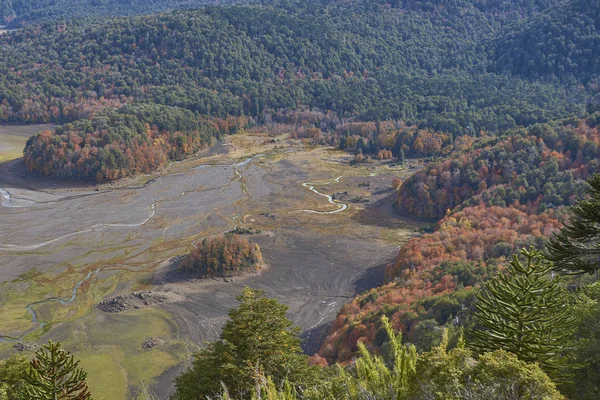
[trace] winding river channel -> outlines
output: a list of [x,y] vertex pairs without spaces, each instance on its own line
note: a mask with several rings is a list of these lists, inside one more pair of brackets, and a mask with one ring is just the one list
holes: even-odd
[[[316,183],[306,182],[301,185],[318,195],[326,197],[330,204],[335,204],[341,206],[337,209],[332,211],[321,211],[306,209],[299,210],[290,212],[291,213],[305,212],[309,213],[322,214],[335,214],[343,211],[349,208],[347,204],[335,201],[332,196],[322,193],[315,189]],[[335,179],[329,182],[319,183],[319,185],[328,185],[334,183],[338,183],[342,177],[341,175]]]
[[67,300],[54,297],[28,304],[26,307],[27,312],[31,315],[31,322],[34,324],[31,328],[24,332],[19,337],[0,336],[0,341],[5,342],[17,342],[22,340],[27,335],[32,332],[43,328],[48,322],[39,321],[37,313],[32,307],[54,302],[57,302],[63,305],[73,303],[77,297],[77,292],[83,283],[91,279],[92,276],[97,274],[101,271],[99,267],[97,270],[89,272],[84,279],[76,283],[76,284],[72,290],[72,294],[70,298],[66,299]]
[[[142,221],[135,223],[97,223],[88,228],[69,233],[49,240],[34,244],[25,245],[11,244],[4,243],[0,245],[0,251],[7,252],[26,252],[38,249],[68,238],[87,233],[97,232],[107,228],[138,228],[148,223],[156,214],[156,203],[152,203],[149,208],[148,216]],[[72,294],[70,298],[64,299],[53,297],[31,303],[25,307],[31,317],[32,327],[17,337],[11,336],[0,336],[0,341],[9,342],[20,341],[27,335],[32,332],[43,328],[47,323],[38,319],[38,315],[34,307],[53,302],[57,302],[63,305],[73,303],[77,298],[77,293],[82,284],[89,280],[100,272],[101,268],[99,268],[86,275],[84,279],[76,283],[72,290]],[[233,168],[233,176],[227,186],[242,180],[241,169],[247,166],[254,160],[264,155],[258,154],[243,161],[235,164],[212,164],[204,165],[197,168]],[[36,202],[24,200],[23,205],[16,204],[11,195],[6,189],[0,187],[0,194],[2,197],[2,206],[8,208],[23,208],[34,205]],[[186,195],[183,191],[180,196]],[[234,216],[234,223],[237,216]],[[243,186],[241,190],[245,192]]]

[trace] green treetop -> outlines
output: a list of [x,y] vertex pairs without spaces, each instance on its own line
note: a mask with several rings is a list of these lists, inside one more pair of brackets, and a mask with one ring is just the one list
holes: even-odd
[[88,390],[86,380],[87,374],[83,369],[79,367],[79,360],[75,361],[73,355],[61,348],[61,344],[50,342],[37,351],[33,360],[31,361],[29,370],[24,374],[23,378],[26,383],[25,390],[25,397],[30,399],[45,400],[87,400],[91,398],[91,394]]
[[524,258],[524,263],[515,255],[507,268],[506,273],[500,273],[486,283],[485,288],[477,296],[476,311],[473,317],[478,326],[472,333],[473,339],[472,346],[481,351],[504,350],[514,354],[525,362],[536,362],[551,375],[559,376],[567,363],[564,354],[567,349],[577,325],[577,318],[573,312],[571,295],[562,287],[560,278],[550,276],[553,265],[545,259],[543,255],[534,249],[520,251]]
[[600,175],[596,174],[589,179],[587,191],[589,198],[580,201],[570,208],[571,219],[560,232],[552,237],[547,246],[549,254],[548,258],[554,262],[558,271],[569,274],[592,273],[600,270]]
[[307,357],[303,355],[300,345],[301,341],[297,336],[298,330],[286,316],[287,306],[265,296],[263,291],[245,288],[241,295],[236,298],[241,302],[238,308],[230,310],[229,315],[230,319],[225,325],[219,340],[208,345],[196,355],[191,369],[176,379],[177,392],[174,399],[197,399],[218,394],[224,385],[230,395],[236,398],[247,398],[258,374],[263,374],[272,378],[277,385],[286,379],[297,389],[302,390],[300,382],[310,382],[314,369],[308,366]]

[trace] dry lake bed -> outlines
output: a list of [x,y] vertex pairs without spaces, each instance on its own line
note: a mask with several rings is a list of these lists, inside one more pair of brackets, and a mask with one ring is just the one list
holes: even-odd
[[[398,248],[418,230],[419,224],[394,215],[391,206],[394,196],[390,183],[394,177],[407,178],[412,170],[377,162],[357,167],[349,166],[350,155],[332,148],[308,146],[285,135],[246,134],[233,136],[191,160],[175,163],[151,176],[142,176],[112,185],[71,185],[28,175],[20,158],[27,136],[48,126],[14,127],[4,126],[0,128],[0,197],[0,355],[7,355],[20,349],[29,352],[48,339],[59,340],[78,355],[90,376],[89,384],[98,399],[135,399],[143,386],[151,388],[162,400],[173,390],[172,379],[187,365],[193,352],[205,341],[216,339],[229,309],[236,306],[235,297],[245,285],[261,289],[289,306],[289,316],[303,330],[305,352],[313,354],[341,306],[353,296],[382,282],[385,264],[393,260]],[[260,245],[268,269],[244,279],[177,281],[168,278],[173,258],[188,252],[196,241],[237,228],[246,228],[260,233],[244,236]],[[102,300],[120,295],[140,301],[120,312],[106,312],[96,307]]]

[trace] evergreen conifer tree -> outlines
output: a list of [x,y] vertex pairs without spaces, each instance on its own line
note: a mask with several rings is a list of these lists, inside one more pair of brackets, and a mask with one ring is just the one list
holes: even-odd
[[559,234],[555,234],[550,240],[547,246],[549,254],[548,258],[555,263],[555,269],[562,273],[571,274],[586,273],[593,273],[600,270],[600,173],[589,178],[587,191],[589,198],[580,201],[570,208],[571,218],[570,222],[566,224]]
[[179,400],[204,398],[217,395],[225,387],[229,395],[234,398],[248,398],[255,385],[257,377],[262,375],[270,377],[278,386],[286,380],[297,389],[302,383],[309,384],[315,377],[318,369],[308,366],[307,357],[302,354],[301,341],[297,336],[299,330],[286,316],[288,307],[274,299],[267,298],[263,291],[246,288],[237,298],[240,302],[239,307],[229,311],[230,320],[225,324],[219,340],[210,344],[196,355],[191,369],[175,379],[177,392],[173,398]]
[[573,311],[571,295],[562,287],[560,278],[550,276],[553,266],[537,249],[521,250],[524,259],[523,263],[515,254],[505,273],[500,273],[486,283],[485,288],[477,296],[478,301],[474,303],[476,311],[473,317],[478,327],[472,331],[472,346],[482,352],[504,350],[516,355],[522,360],[528,362],[537,362],[551,376],[560,377],[567,362],[564,353],[569,347],[577,325],[577,319]]
[[83,369],[79,367],[79,360],[75,361],[73,355],[61,348],[61,344],[50,341],[36,352],[34,359],[31,361],[29,369],[23,378],[27,385],[24,388],[26,398],[41,400],[86,400],[91,398],[86,381],[87,374]]

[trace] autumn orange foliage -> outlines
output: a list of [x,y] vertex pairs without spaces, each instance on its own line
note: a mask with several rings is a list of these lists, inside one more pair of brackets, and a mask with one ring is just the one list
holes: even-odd
[[567,121],[553,125],[547,124],[534,126],[528,131],[521,129],[511,134],[508,138],[483,141],[475,150],[457,155],[443,162],[429,165],[405,182],[400,190],[397,206],[399,211],[426,219],[438,219],[443,217],[448,209],[453,209],[476,196],[491,200],[486,204],[501,205],[511,205],[534,214],[542,204],[544,207],[571,204],[584,186],[574,187],[573,182],[585,180],[591,173],[600,171],[599,155],[600,137],[597,119],[590,116],[587,120]]
[[227,235],[211,238],[206,238],[200,243],[181,261],[180,270],[190,273],[197,277],[203,278],[210,277],[215,277],[238,276],[247,273],[256,272],[264,266],[260,247],[256,244],[251,243],[246,239],[234,234],[225,234]]
[[395,329],[409,332],[413,327],[402,318],[409,311],[417,311],[418,301],[427,297],[438,296],[455,291],[458,287],[467,288],[477,285],[496,272],[508,256],[522,247],[541,244],[544,238],[559,230],[561,225],[552,211],[539,215],[529,215],[513,207],[488,207],[481,205],[471,207],[447,216],[440,221],[435,232],[411,239],[401,250],[395,263],[386,267],[386,285],[371,290],[358,296],[350,303],[344,306],[333,324],[332,333],[321,346],[320,355],[331,361],[346,361],[353,355],[359,340],[372,348],[379,328],[380,315],[386,314],[392,322]]

